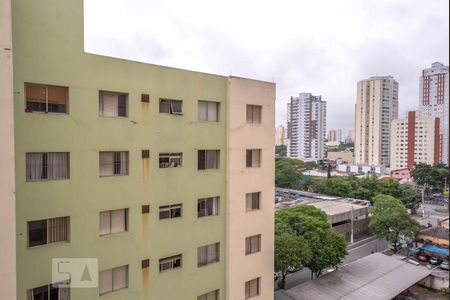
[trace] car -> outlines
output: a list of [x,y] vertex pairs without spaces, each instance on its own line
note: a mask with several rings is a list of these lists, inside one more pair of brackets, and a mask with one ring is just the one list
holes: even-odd
[[429,259],[429,257],[427,255],[423,254],[422,254],[418,256],[418,260],[423,262],[427,262]]
[[434,257],[433,257],[431,258],[430,258],[429,262],[431,263],[429,264],[436,265],[440,265],[442,262],[442,260],[438,258]]
[[449,270],[449,262],[447,261],[443,261],[440,265],[439,267],[442,269],[447,270]]
[[288,272],[290,273],[294,273],[301,270],[302,269],[297,267],[291,266],[290,265],[287,269]]
[[274,281],[276,281],[281,278],[281,276],[280,272],[274,272]]

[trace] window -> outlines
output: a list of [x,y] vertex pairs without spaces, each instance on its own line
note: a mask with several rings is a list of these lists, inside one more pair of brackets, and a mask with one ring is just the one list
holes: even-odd
[[69,225],[70,223],[68,215],[67,217],[62,217],[32,221],[28,221],[28,246],[32,247],[52,243],[60,242],[69,240]]
[[47,153],[26,153],[26,163],[27,181],[51,180],[62,179],[69,179],[69,152],[49,152]]
[[213,169],[218,169],[219,165],[219,150],[198,150],[198,170]]
[[107,176],[128,175],[128,151],[104,151],[100,153],[100,177]]
[[198,101],[198,119],[199,121],[218,122],[219,103],[217,102],[205,101]]
[[159,268],[160,272],[161,272],[172,269],[181,268],[182,264],[182,256],[181,254],[179,255],[173,256],[165,258],[159,260]]
[[142,150],[141,153],[142,154],[142,158],[150,158],[150,150]]
[[159,219],[177,218],[182,216],[182,204],[174,204],[176,205],[160,206],[159,209]]
[[160,153],[159,156],[159,166],[160,168],[164,168],[181,167],[182,165],[182,153]]
[[198,213],[198,217],[202,217],[209,216],[218,215],[219,209],[219,197],[210,197],[208,198],[198,199],[198,207],[197,211]]
[[219,290],[216,290],[199,296],[198,295],[197,300],[218,300]]
[[245,242],[245,254],[247,255],[258,252],[260,251],[261,241],[261,236],[259,233],[258,235],[250,236],[251,237],[246,237]]
[[257,278],[246,282],[245,285],[245,299],[247,299],[256,296],[260,294],[260,278]]
[[159,110],[160,113],[165,113],[170,114],[181,115],[183,114],[182,109],[182,101],[180,100],[164,99],[160,99]]
[[213,244],[200,247],[198,247],[198,252],[197,250],[198,258],[198,267],[204,266],[210,264],[217,262],[219,262],[219,253],[220,243],[217,243]]
[[246,196],[246,210],[248,211],[260,209],[260,192],[256,192],[254,193],[247,193]]
[[70,290],[69,286],[70,282],[65,281],[63,282],[55,283],[34,288],[27,290],[27,300],[70,300]]
[[128,209],[120,209],[114,210],[104,211],[100,212],[100,227],[99,232],[101,236],[115,233],[124,232],[128,230]]
[[121,117],[127,117],[127,104],[128,94],[123,93],[100,91],[99,94],[99,110],[100,116]]
[[37,111],[42,112],[63,113],[67,113],[68,91],[67,87],[52,86],[46,85],[35,84],[25,83],[26,111],[29,112]]
[[99,294],[101,295],[116,291],[121,289],[128,288],[128,265],[124,265],[126,266],[122,266],[102,271],[99,274]]
[[257,124],[261,123],[261,116],[262,106],[256,105],[247,105],[247,123],[250,123]]
[[250,150],[246,150],[246,167],[260,167],[261,163],[261,149],[248,149]]
[[141,102],[145,103],[149,103],[150,97],[150,95],[148,94],[141,94]]

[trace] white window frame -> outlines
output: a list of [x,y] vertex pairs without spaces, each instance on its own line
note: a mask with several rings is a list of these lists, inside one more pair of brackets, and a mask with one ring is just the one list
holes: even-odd
[[50,293],[51,289],[58,289],[58,300],[70,300],[70,280],[59,282],[28,289],[27,290],[27,300],[34,300],[34,290],[37,289],[42,289],[47,288],[48,300],[50,300]]
[[[215,216],[219,215],[220,196],[216,196],[215,197],[211,197],[198,199],[197,206],[197,217],[199,218],[211,216]],[[212,214],[208,214],[208,208],[207,210],[208,205],[212,205]],[[202,205],[205,208],[201,209]],[[204,214],[200,213],[204,211]],[[212,203],[210,204],[207,203]]]
[[[172,219],[177,218],[181,218],[183,213],[183,206],[180,202],[179,204],[177,204],[162,206],[159,207],[159,220]],[[161,218],[161,212],[167,212],[169,213],[169,217]],[[179,216],[175,216],[175,210],[179,210]]]
[[[127,118],[128,116],[128,93],[119,92],[105,91],[99,91],[99,116],[106,117],[116,117]],[[107,114],[105,111],[105,95],[114,96],[118,97],[117,98],[117,111],[113,114]],[[121,112],[120,106],[121,108],[120,101],[124,99],[124,115],[120,114]],[[122,99],[120,98],[123,97]]]
[[[128,231],[129,215],[129,210],[128,208],[124,208],[122,209],[111,210],[101,211],[99,214],[99,234],[100,236],[104,236]],[[123,212],[124,217],[123,224],[124,230],[120,231],[112,231],[113,218],[113,214],[119,212]],[[102,228],[102,213],[105,219],[109,218],[109,223],[108,221],[109,226],[109,230],[103,231]]]
[[[178,254],[180,255],[176,255],[160,259],[159,262],[159,271],[160,273],[176,269],[178,269],[182,268],[182,254]],[[179,266],[176,266],[175,268],[175,262],[178,261],[179,259]]]
[[[129,175],[129,151],[99,151],[99,177],[124,176]],[[101,157],[109,154],[112,154],[112,159],[111,163],[112,172],[108,173],[105,173],[105,157]],[[124,172],[122,172],[122,165],[125,164],[124,168]],[[122,156],[124,156],[125,161],[122,161]]]
[[[183,115],[183,102],[182,100],[172,99],[160,98],[159,105],[159,113],[164,113],[174,115]],[[168,112],[164,111],[161,111],[161,105],[163,104],[167,104],[168,106]],[[174,104],[178,104],[180,105],[179,110],[177,108]]]
[[257,235],[250,236],[245,238],[245,255],[248,255],[260,252],[261,250],[261,234],[257,234]]
[[[202,122],[219,122],[219,112],[220,102],[202,100],[198,100],[198,120]],[[205,114],[203,117],[202,112],[203,108],[200,106],[205,106],[204,111],[205,109]],[[215,106],[215,116],[214,114],[214,110],[210,107]]]
[[[182,153],[180,152],[174,153],[170,153],[164,152],[166,153],[159,153],[159,168],[175,168],[182,167]],[[161,160],[162,159],[167,159],[167,162],[162,163]]]
[[[59,180],[63,180],[70,179],[70,152],[26,152],[26,181],[29,182],[40,181]],[[54,154],[65,154],[66,163],[64,172],[66,176],[53,176],[48,173],[58,173],[56,172],[50,172],[49,155]],[[39,167],[38,161],[32,161],[37,155],[41,155],[41,166]],[[40,178],[34,178],[38,175],[32,173],[41,173]],[[57,168],[58,163],[52,166]]]

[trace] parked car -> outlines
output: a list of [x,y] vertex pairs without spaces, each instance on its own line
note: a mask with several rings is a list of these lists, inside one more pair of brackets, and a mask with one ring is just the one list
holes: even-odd
[[281,276],[280,272],[274,272],[274,281],[276,281],[281,278]]
[[442,269],[449,270],[449,263],[448,261],[444,261],[440,264],[440,268]]
[[288,272],[290,273],[294,273],[301,270],[302,268],[295,267],[293,266],[289,266],[287,269]]
[[434,257],[433,257],[431,258],[430,258],[429,262],[431,263],[429,264],[436,265],[440,265],[442,262],[442,260],[438,258]]
[[428,262],[429,258],[429,256],[424,254],[422,254],[418,256],[418,260],[424,262]]

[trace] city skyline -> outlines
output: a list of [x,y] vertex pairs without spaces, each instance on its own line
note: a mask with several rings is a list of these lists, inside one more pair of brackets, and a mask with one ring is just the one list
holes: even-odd
[[[334,1],[314,2],[286,2],[281,6],[275,6],[264,1],[255,6],[253,2],[239,3],[232,1],[219,9],[213,4],[200,1],[160,3],[147,3],[143,1],[128,1],[125,5],[118,2],[85,0],[85,49],[90,52],[181,68],[219,74],[248,77],[277,83],[277,106],[276,125],[285,125],[286,115],[286,104],[291,96],[304,92],[322,95],[333,113],[329,115],[327,127],[332,128],[338,127],[347,131],[353,128],[353,113],[356,96],[355,83],[359,80],[377,75],[381,76],[390,75],[397,79],[400,84],[399,98],[400,102],[399,113],[417,109],[419,101],[419,78],[423,69],[438,61],[447,65],[449,61],[448,29],[449,25],[448,2],[444,1],[394,1],[346,1],[345,5]],[[320,16],[328,22],[317,22],[317,16]],[[111,15],[120,17],[121,22],[117,22]],[[253,13],[256,7],[259,14]],[[313,21],[314,27],[308,26]],[[330,9],[323,10],[324,5]]]

